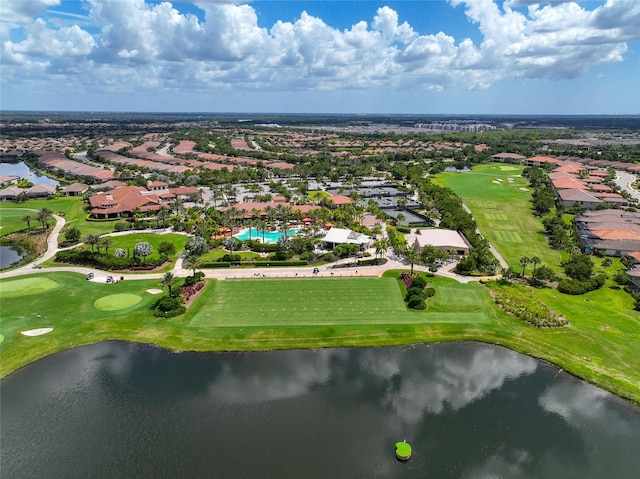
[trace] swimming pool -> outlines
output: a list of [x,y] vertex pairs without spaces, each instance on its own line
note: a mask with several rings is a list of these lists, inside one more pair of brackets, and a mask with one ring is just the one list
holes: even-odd
[[[252,227],[251,229],[244,232],[240,234],[234,235],[237,239],[242,240],[246,240],[250,239],[257,240],[262,240],[263,236],[263,231]],[[283,234],[283,232],[277,231],[264,231],[264,243],[276,243]],[[292,229],[287,231],[287,237],[291,237],[295,235],[299,232],[299,229]]]

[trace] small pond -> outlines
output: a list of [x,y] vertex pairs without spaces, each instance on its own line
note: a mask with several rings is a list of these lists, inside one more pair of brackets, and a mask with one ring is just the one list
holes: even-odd
[[16,163],[0,163],[0,175],[18,176],[29,181],[35,185],[42,184],[59,185],[58,181],[31,169],[26,163],[22,162]]
[[23,256],[21,249],[20,247],[0,245],[0,269],[4,269],[8,268],[15,263],[19,261]]

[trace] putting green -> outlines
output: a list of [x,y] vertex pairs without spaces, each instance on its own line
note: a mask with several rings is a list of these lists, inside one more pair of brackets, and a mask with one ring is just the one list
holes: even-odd
[[0,282],[0,290],[4,298],[39,294],[59,287],[59,283],[49,278],[37,277],[32,277]]
[[94,307],[99,310],[104,311],[111,311],[125,309],[133,306],[139,303],[143,299],[139,296],[134,294],[115,294],[102,297],[98,299],[94,302]]

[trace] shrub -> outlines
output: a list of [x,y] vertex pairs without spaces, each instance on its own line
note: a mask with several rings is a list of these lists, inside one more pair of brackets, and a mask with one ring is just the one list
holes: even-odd
[[496,285],[491,288],[494,292],[495,302],[503,310],[537,327],[560,327],[568,324],[566,319],[548,307],[534,296],[528,288],[521,285],[506,282],[502,283],[498,282],[492,282]]
[[424,292],[427,298],[434,297],[436,292],[435,289],[431,287],[424,290]]
[[227,268],[231,266],[232,265],[228,262],[206,262],[201,265],[202,268]]
[[161,298],[154,303],[152,307],[154,312],[154,316],[159,317],[163,317],[168,318],[177,316],[186,312],[186,308],[181,304],[181,299],[177,297],[171,297],[167,295]]
[[424,291],[420,288],[412,287],[410,288],[409,288],[405,296],[405,301],[408,302],[414,297],[417,296],[426,299],[426,295]]
[[114,231],[116,232],[120,232],[125,231],[129,229],[129,225],[127,222],[121,221],[119,221],[114,224]]
[[188,276],[184,278],[183,286],[192,286],[201,281],[204,277],[205,276],[203,272],[198,271],[194,275]]
[[419,275],[412,278],[412,287],[423,289],[427,286],[427,281],[425,277],[421,275]]
[[215,261],[220,262],[226,262],[230,263],[237,262],[235,263],[241,262],[242,257],[238,254],[229,254],[227,253],[217,260]]
[[333,253],[329,252],[330,253],[325,253],[322,258],[324,261],[329,262],[333,262],[335,259],[335,257]]
[[405,234],[409,234],[411,233],[411,229],[409,227],[399,226],[395,229],[399,232]]
[[565,279],[559,282],[558,287],[558,291],[565,294],[576,295],[583,294],[598,289],[603,286],[606,281],[606,275],[600,274],[588,280],[584,281],[573,279]]
[[419,310],[425,310],[427,306],[425,301],[423,297],[419,296],[414,296],[409,299],[408,303],[408,307],[412,309]]

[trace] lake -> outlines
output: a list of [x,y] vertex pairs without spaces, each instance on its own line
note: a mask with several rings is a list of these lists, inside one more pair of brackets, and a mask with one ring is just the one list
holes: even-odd
[[[114,342],[106,342],[60,352],[21,369],[0,382],[2,443],[0,450],[3,477],[18,478],[153,477],[280,478],[490,478],[635,479],[640,469],[640,409],[545,363],[500,347],[468,342],[389,348],[333,349],[240,353],[173,353],[153,346]],[[406,464],[395,459],[393,443],[406,439],[413,447],[413,456]]]
[[0,269],[4,269],[9,267],[13,264],[17,262],[21,259],[23,255],[20,251],[20,247],[0,245]]
[[58,186],[59,185],[58,181],[31,169],[25,162],[11,163],[4,163],[4,162],[0,164],[0,175],[18,176],[25,179],[26,179],[35,185],[40,184],[49,184]]

